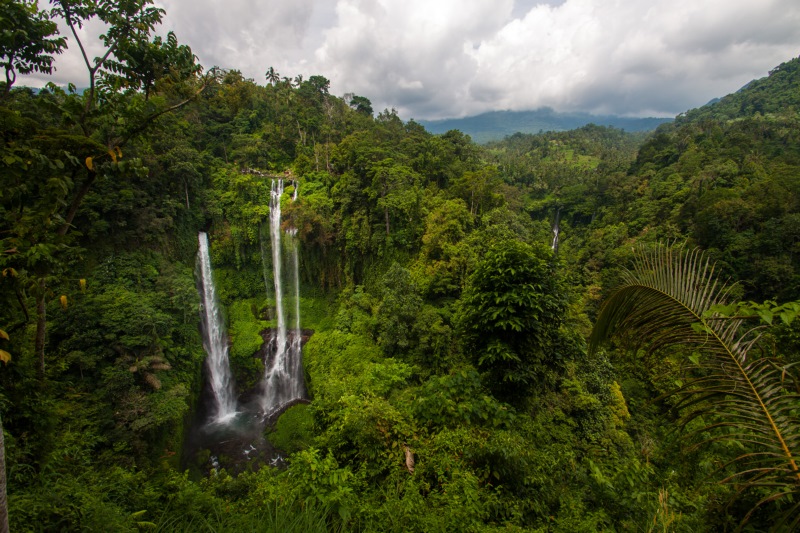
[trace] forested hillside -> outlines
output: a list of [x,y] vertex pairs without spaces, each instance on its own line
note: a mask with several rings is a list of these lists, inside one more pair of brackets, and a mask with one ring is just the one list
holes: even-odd
[[[387,109],[375,114],[367,97],[331,95],[326,77],[283,77],[270,67],[263,80],[245,79],[238,70],[203,69],[175,36],[152,37],[161,14],[145,2],[131,8],[79,3],[118,30],[107,33],[108,57],[86,62],[91,89],[80,92],[51,86],[35,94],[7,77],[0,100],[0,273],[0,405],[10,526],[13,531],[709,531],[789,529],[797,519],[799,427],[795,396],[763,423],[770,401],[738,433],[724,417],[739,408],[737,392],[710,385],[696,402],[669,392],[716,377],[703,346],[633,351],[624,343],[589,343],[602,303],[623,282],[640,245],[700,246],[717,265],[714,276],[732,283],[729,306],[681,323],[699,335],[713,334],[706,317],[764,330],[748,356],[764,363],[752,381],[775,397],[798,391],[794,363],[800,359],[795,300],[800,299],[800,59],[791,60],[747,88],[644,135],[591,125],[567,132],[513,135],[484,148],[457,130],[437,135]],[[266,370],[265,344],[277,324],[266,258],[272,185],[283,179],[281,230],[296,229],[306,402],[294,405],[264,428],[273,460],[219,457],[192,442],[208,388],[196,268],[199,232],[207,232],[219,301],[226,317],[230,364],[240,401],[251,394]],[[64,46],[42,14],[31,8],[16,14],[31,27],[27,40],[1,43],[7,72],[49,71],[49,58]],[[736,459],[764,455],[769,424],[790,429],[771,471],[744,473]],[[77,23],[90,14],[61,1],[59,16]]]

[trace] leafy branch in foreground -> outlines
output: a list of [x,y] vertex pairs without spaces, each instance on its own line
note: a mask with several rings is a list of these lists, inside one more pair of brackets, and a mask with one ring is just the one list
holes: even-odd
[[686,346],[701,353],[702,357],[691,357],[694,375],[672,394],[679,397],[677,406],[681,411],[683,423],[707,419],[697,433],[705,435],[705,443],[721,440],[736,441],[748,450],[725,465],[736,470],[720,482],[736,484],[739,494],[748,489],[758,487],[766,492],[744,519],[743,524],[761,505],[787,497],[791,503],[774,527],[794,529],[800,525],[800,503],[795,503],[800,492],[800,469],[797,464],[800,447],[800,427],[795,370],[770,357],[757,357],[752,348],[758,345],[762,327],[744,327],[748,317],[763,314],[754,311],[737,313],[747,306],[729,304],[729,288],[718,281],[713,264],[699,251],[659,245],[651,250],[640,249],[633,269],[625,273],[622,285],[603,303],[590,340],[590,350],[595,351],[601,344],[614,336],[626,347],[651,353],[679,345]]

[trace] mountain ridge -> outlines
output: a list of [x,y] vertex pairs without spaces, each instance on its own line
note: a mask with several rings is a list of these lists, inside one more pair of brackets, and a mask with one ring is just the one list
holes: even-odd
[[634,118],[611,115],[595,115],[580,112],[566,113],[559,112],[547,107],[526,111],[513,111],[509,110],[493,111],[462,118],[452,118],[436,120],[418,120],[430,133],[439,134],[452,130],[458,130],[470,136],[475,142],[483,144],[491,141],[500,140],[515,133],[536,133],[550,131],[566,131],[582,127],[588,124],[614,127],[628,131],[650,131],[664,123],[671,122],[673,118]]

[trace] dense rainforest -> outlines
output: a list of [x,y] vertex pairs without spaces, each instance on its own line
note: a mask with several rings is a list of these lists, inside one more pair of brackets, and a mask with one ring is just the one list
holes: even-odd
[[[800,330],[793,320],[800,298],[800,59],[789,60],[739,92],[685,114],[647,134],[591,125],[567,132],[515,135],[481,146],[457,130],[436,136],[357,95],[333,96],[324,76],[286,78],[269,67],[263,80],[246,79],[238,70],[204,69],[175,35],[154,36],[163,13],[145,0],[120,2],[54,1],[50,13],[22,0],[4,0],[0,5],[3,26],[21,29],[0,35],[5,82],[0,84],[0,360],[0,408],[8,520],[12,531],[677,531],[790,530],[798,520],[800,428],[795,362],[800,361]],[[220,305],[224,310],[231,370],[239,396],[249,395],[265,371],[265,333],[277,326],[265,266],[265,244],[276,181],[283,228],[296,231],[306,397],[262,428],[280,460],[219,458],[192,442],[208,388],[198,292],[198,233],[206,232]],[[641,263],[639,249],[700,250],[716,266],[712,276],[690,279],[681,290],[692,291],[706,279],[729,283],[727,306],[682,322],[702,338],[717,335],[705,317],[759,330],[748,356],[757,362],[751,385],[769,390],[762,411],[770,414],[772,397],[783,397],[766,423],[736,403],[745,394],[719,386],[710,342],[687,348],[662,333],[680,330],[666,319],[677,315],[651,298],[652,313],[606,343],[596,333],[621,293],[660,267]],[[106,55],[86,60],[87,90],[50,86],[37,92],[16,85],[16,74],[52,72],[54,55],[78,43],[79,32],[60,37],[51,16],[75,28],[96,17],[111,28],[100,40]],[[749,467],[739,463],[770,454],[764,443],[770,426],[784,428],[782,467]],[[623,341],[654,334],[655,348]],[[727,421],[727,412],[745,417],[739,428]]]

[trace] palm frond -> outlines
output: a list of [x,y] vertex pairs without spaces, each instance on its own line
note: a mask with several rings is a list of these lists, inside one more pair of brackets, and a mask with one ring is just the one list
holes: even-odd
[[751,452],[742,454],[729,463],[737,471],[722,480],[743,486],[776,487],[757,506],[792,493],[800,493],[800,469],[797,464],[800,447],[800,428],[798,394],[791,390],[786,367],[769,358],[752,356],[751,349],[758,344],[761,333],[760,328],[746,329],[741,318],[728,318],[712,312],[712,307],[729,304],[729,287],[718,281],[714,266],[700,251],[659,245],[650,250],[640,249],[633,268],[625,273],[623,284],[603,303],[590,340],[590,350],[594,351],[607,340],[615,338],[631,349],[652,353],[677,345],[688,346],[704,355],[695,367],[694,376],[672,394],[678,396],[677,406],[681,411],[683,423],[710,418],[698,432],[707,434],[704,442],[726,439],[746,444]]

